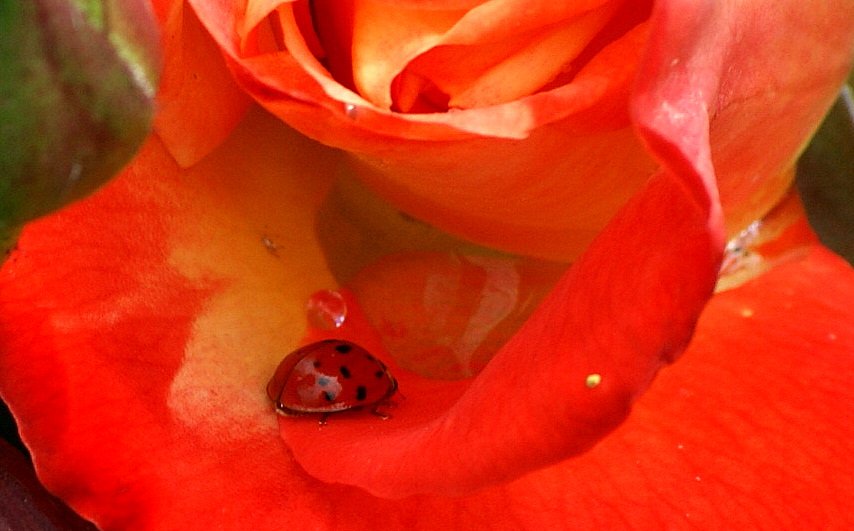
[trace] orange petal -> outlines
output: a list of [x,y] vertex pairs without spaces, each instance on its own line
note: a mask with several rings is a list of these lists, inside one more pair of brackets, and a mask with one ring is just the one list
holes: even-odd
[[[177,240],[161,236],[184,223],[178,208],[202,201],[201,212],[211,197],[204,186],[184,188],[188,179],[163,178],[175,167],[158,147],[159,155],[88,201],[31,226],[22,240],[22,247],[0,271],[0,390],[17,416],[43,481],[101,527],[245,527],[269,529],[301,525],[333,527],[345,521],[351,529],[408,528],[416,524],[429,528],[532,528],[620,526],[626,522],[649,528],[671,525],[714,527],[746,527],[768,521],[779,527],[850,528],[848,472],[854,465],[848,446],[852,436],[850,424],[840,421],[852,399],[847,377],[852,371],[851,299],[854,295],[854,271],[840,259],[819,248],[739,288],[716,296],[702,315],[693,344],[680,362],[664,371],[637,404],[628,421],[585,455],[536,471],[517,480],[461,497],[419,496],[398,500],[378,499],[359,489],[311,480],[277,441],[274,414],[267,408],[263,416],[246,391],[264,384],[252,369],[242,374],[244,385],[223,386],[235,374],[220,370],[197,371],[196,397],[213,405],[191,425],[167,403],[188,339],[196,333],[190,325],[226,285],[211,291],[179,274],[165,259]],[[226,184],[207,172],[231,160],[258,173],[257,157],[272,157],[289,139],[256,124],[238,133],[232,155],[215,158],[198,180],[220,189]],[[259,318],[249,303],[232,310],[232,319],[220,323],[220,343],[206,343],[227,361],[232,343],[251,355],[259,337],[278,325]],[[249,230],[227,221],[227,211],[206,219],[224,221],[226,241],[219,243],[204,225],[194,224],[208,245],[225,245],[264,272],[263,260],[279,263]],[[277,291],[276,275],[262,274],[258,294]],[[265,136],[271,143],[260,152],[245,148]],[[262,317],[275,319],[275,307]],[[833,279],[834,290],[820,289]],[[59,281],[62,289],[44,289]],[[69,259],[56,262],[57,251]]]
[[161,0],[156,3],[161,23],[165,63],[157,98],[158,110],[154,120],[155,129],[163,140],[173,157],[184,167],[193,165],[224,141],[248,108],[250,100],[236,86],[223,62],[222,55],[201,26],[194,12],[189,9],[183,9],[183,2],[177,1]]

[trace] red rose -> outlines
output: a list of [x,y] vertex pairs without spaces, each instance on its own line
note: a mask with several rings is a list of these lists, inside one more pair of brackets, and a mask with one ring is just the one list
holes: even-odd
[[[730,236],[767,212],[786,190],[794,157],[827,108],[850,64],[850,33],[844,4],[801,5],[755,2],[738,6],[698,6],[691,2],[662,2],[650,19],[651,2],[402,2],[336,0],[315,2],[231,2],[190,1],[224,53],[240,85],[262,105],[307,135],[355,154],[357,172],[386,197],[409,212],[449,231],[510,250],[557,258],[576,257],[631,194],[639,189],[660,162],[643,146],[644,130],[685,116],[696,117],[697,109],[660,107],[665,98],[669,105],[696,106],[710,118],[711,154]],[[805,20],[815,21],[794,40],[786,29]],[[521,79],[526,82],[509,93],[495,91]]]
[[[781,216],[780,261],[763,276],[711,298],[726,237],[766,213],[786,191],[792,163],[850,67],[854,14],[847,3],[754,2],[736,7],[668,1],[641,10],[633,3],[590,2],[584,9],[509,2],[326,2],[242,2],[190,0],[193,10],[159,1],[167,60],[156,134],[125,174],[93,198],[30,226],[0,273],[0,390],[18,419],[44,484],[102,527],[272,527],[300,523],[329,528],[468,528],[727,526],[845,525],[849,428],[837,419],[850,404],[851,300],[854,280],[850,267],[814,243],[799,215]],[[494,246],[544,257],[578,257],[536,312],[475,379],[446,382],[395,371],[405,397],[387,422],[368,415],[334,419],[320,429],[315,418],[276,420],[263,389],[279,360],[303,336],[304,301],[315,289],[335,287],[314,233],[314,217],[342,157],[379,193],[422,220]],[[388,360],[380,338],[350,299],[351,314],[340,331]],[[231,131],[247,106],[246,94],[307,135],[354,153],[352,158],[312,142],[254,110]],[[686,356],[652,383],[659,369],[679,356],[691,340]],[[219,50],[241,90],[229,85]],[[817,288],[831,276],[837,288],[831,293]]]

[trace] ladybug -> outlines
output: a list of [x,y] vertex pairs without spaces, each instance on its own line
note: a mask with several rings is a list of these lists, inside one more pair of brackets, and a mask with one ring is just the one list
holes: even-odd
[[384,364],[362,347],[349,341],[336,339],[327,339],[304,346],[292,352],[282,360],[267,387],[267,395],[274,402],[277,413],[288,416],[320,413],[322,425],[328,414],[373,405],[373,413],[385,418],[389,416],[377,410],[397,391],[397,382]]

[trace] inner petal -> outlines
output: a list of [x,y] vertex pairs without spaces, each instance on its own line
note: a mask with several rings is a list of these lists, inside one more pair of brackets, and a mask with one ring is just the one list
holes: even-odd
[[[572,19],[519,34],[510,35],[499,41],[470,44],[452,44],[435,47],[411,61],[400,75],[398,87],[410,87],[414,84],[403,81],[410,77],[425,80],[424,86],[437,86],[447,97],[447,108],[470,108],[504,103],[536,92],[562,73],[574,66],[574,61],[590,41],[605,25],[613,15],[616,5],[611,3]],[[412,110],[421,95],[412,91],[400,90],[392,93],[396,107],[405,112]]]
[[[352,32],[342,39],[352,41],[352,70],[355,87],[368,99],[380,107],[406,112],[441,112],[450,107],[467,108],[487,106],[510,101],[535,92],[566,71],[576,67],[573,62],[611,18],[621,1],[592,0],[585,2],[542,4],[512,0],[487,2],[465,12],[456,10],[418,10],[391,6],[381,1],[367,0],[353,3]],[[326,17],[316,12],[318,22]],[[342,41],[341,31],[333,32]]]
[[463,13],[458,11],[427,11],[411,9],[396,9],[379,1],[357,1],[355,5],[353,27],[352,68],[356,88],[366,98],[382,108],[391,108],[392,102],[390,87],[395,76],[415,57],[439,43],[443,34],[452,27]]

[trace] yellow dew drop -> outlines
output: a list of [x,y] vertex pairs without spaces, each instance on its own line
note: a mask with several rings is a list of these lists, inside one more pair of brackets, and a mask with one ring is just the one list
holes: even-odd
[[586,386],[591,389],[597,387],[601,383],[602,379],[601,374],[595,373],[587,375],[585,382]]

